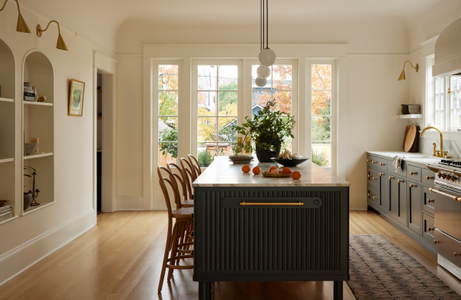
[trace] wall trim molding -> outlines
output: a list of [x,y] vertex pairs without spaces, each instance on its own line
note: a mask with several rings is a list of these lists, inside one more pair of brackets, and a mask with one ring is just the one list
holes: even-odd
[[[96,215],[94,209],[91,208],[47,231],[12,249],[0,256],[0,278],[0,286],[16,276],[23,272],[43,259],[61,248],[77,238],[89,230],[96,225]],[[69,225],[74,225],[82,229],[74,235],[69,234],[75,232],[75,230],[69,230],[65,237],[56,239],[60,244],[56,247],[52,247],[52,249],[47,249],[39,246],[39,242],[45,242],[49,238],[54,239],[54,236],[57,235]],[[35,257],[29,257],[30,263],[24,260],[23,254],[28,257],[30,255],[24,252],[31,252],[35,254]],[[12,260],[21,261],[25,261],[26,266],[19,265],[15,269],[16,263]],[[10,266],[2,267],[2,264],[8,264],[9,262],[13,262],[13,267]],[[85,220],[88,216],[90,220]]]

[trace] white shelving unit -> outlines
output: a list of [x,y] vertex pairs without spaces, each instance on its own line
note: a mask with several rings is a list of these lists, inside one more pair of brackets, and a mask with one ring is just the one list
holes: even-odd
[[50,156],[53,156],[53,153],[39,153],[41,154],[36,154],[28,155],[23,157],[24,160],[36,159]]
[[12,99],[8,98],[4,98],[0,97],[0,102],[8,102],[12,103],[15,101]]
[[28,101],[24,101],[24,105],[28,105],[41,106],[53,106],[53,103],[43,102],[36,102]]
[[14,160],[14,158],[7,158],[5,159],[0,159],[0,164],[4,163],[13,162]]
[[401,115],[396,115],[396,118],[401,119],[420,119],[422,118],[422,114],[399,114]]

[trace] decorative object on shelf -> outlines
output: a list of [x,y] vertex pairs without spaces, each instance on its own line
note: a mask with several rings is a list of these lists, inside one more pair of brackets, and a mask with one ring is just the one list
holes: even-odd
[[[41,204],[36,201],[36,199],[40,191],[40,190],[35,188],[35,177],[37,174],[36,169],[32,167],[28,166],[24,166],[24,176],[27,177],[32,178],[32,190],[27,191],[29,192],[24,192],[24,207],[26,203],[26,194],[30,194],[31,197],[31,201],[29,203],[30,206],[37,206]],[[31,174],[25,173],[28,171],[33,173]],[[26,209],[25,207],[24,210]]]
[[420,105],[418,104],[409,104],[408,107],[409,113],[412,114],[418,114],[420,111]]
[[415,69],[417,73],[419,70],[419,64],[416,64],[416,66],[413,66],[411,62],[408,60],[404,62],[403,69],[398,79],[398,81],[404,80],[406,79],[405,72],[405,65],[408,61],[410,63],[411,67]]
[[7,203],[11,200],[0,200],[0,207],[7,205]]
[[31,138],[30,139],[30,143],[34,143],[38,145],[37,146],[34,151],[33,154],[39,154],[39,138],[37,137],[33,137]]
[[47,98],[46,96],[42,95],[37,98],[37,102],[46,102]]
[[31,155],[36,151],[38,147],[38,143],[25,143],[25,154],[26,156]]
[[29,192],[24,192],[23,203],[24,208],[23,206],[24,211],[28,209],[30,207],[32,200],[32,195],[31,191],[27,191]]
[[266,85],[267,79],[270,75],[270,68],[268,68],[274,64],[276,58],[276,54],[273,50],[269,48],[268,43],[268,0],[261,0],[260,10],[260,52],[258,56],[261,65],[258,67],[257,72],[258,77],[256,78],[255,83],[257,86],[262,87]]
[[[245,136],[244,141],[249,136],[254,143],[256,148],[256,154],[260,162],[272,162],[271,158],[279,155],[283,140],[288,137],[295,138],[292,133],[295,123],[294,117],[289,114],[283,114],[282,112],[273,110],[275,105],[275,99],[270,101],[259,111],[251,118],[246,115],[245,120],[246,122],[239,126],[233,126],[237,133]],[[252,149],[251,143],[241,144],[237,143],[234,148],[240,148],[248,151]]]
[[36,89],[30,85],[30,82],[24,82],[24,101],[28,101],[35,102],[36,100]]
[[405,131],[404,137],[403,150],[406,152],[417,152],[418,144],[418,140],[417,133],[420,129],[419,126],[413,125],[407,125]]
[[41,25],[39,23],[36,28],[36,33],[38,37],[41,37],[43,32],[46,31],[51,23],[54,22],[57,24],[58,28],[58,38],[56,48],[61,50],[68,51],[68,49],[61,35],[60,30],[60,24],[55,20],[51,20],[47,25],[45,29],[42,29]]
[[83,112],[84,92],[85,88],[85,84],[84,82],[73,79],[71,79],[70,93],[69,98],[69,102],[68,115],[71,116],[82,116]]
[[401,104],[401,113],[404,114],[409,114],[409,111],[408,104]]
[[[26,33],[31,33],[31,32],[26,23],[21,13],[19,4],[18,0],[15,0],[17,4],[18,12],[18,19],[17,24],[16,31]],[[3,7],[0,10],[1,11],[4,9],[8,0],[6,0],[4,3]]]

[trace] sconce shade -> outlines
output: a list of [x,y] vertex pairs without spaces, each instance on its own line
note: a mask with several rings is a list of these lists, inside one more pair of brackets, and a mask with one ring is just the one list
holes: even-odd
[[404,62],[403,69],[398,79],[398,81],[404,80],[406,79],[405,72],[405,65],[407,62],[410,63],[411,67],[415,69],[417,73],[419,70],[419,64],[417,64],[414,66],[413,67],[412,63],[408,60]]
[[16,31],[26,33],[31,33],[31,32],[25,21],[22,16],[20,12],[19,13],[18,18]]
[[60,33],[59,32],[57,43],[56,48],[59,49],[63,50],[68,51],[68,49]]
[[258,77],[257,79],[256,77],[255,84],[259,87],[264,87],[266,85],[267,81],[266,79]]
[[276,59],[276,55],[274,51],[273,50],[269,48],[265,48],[260,52],[258,57],[261,64],[267,67],[273,65]]
[[257,69],[257,74],[259,78],[261,78],[265,79],[269,77],[270,73],[270,68],[263,65],[260,65]]

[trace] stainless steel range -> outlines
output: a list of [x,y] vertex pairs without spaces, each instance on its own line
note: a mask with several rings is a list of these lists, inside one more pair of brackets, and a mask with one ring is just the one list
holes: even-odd
[[435,249],[438,254],[438,263],[461,280],[461,161],[447,160],[443,160],[438,164],[431,164],[426,166],[435,172],[435,188],[428,189],[434,193],[432,201],[434,201],[435,209]]

